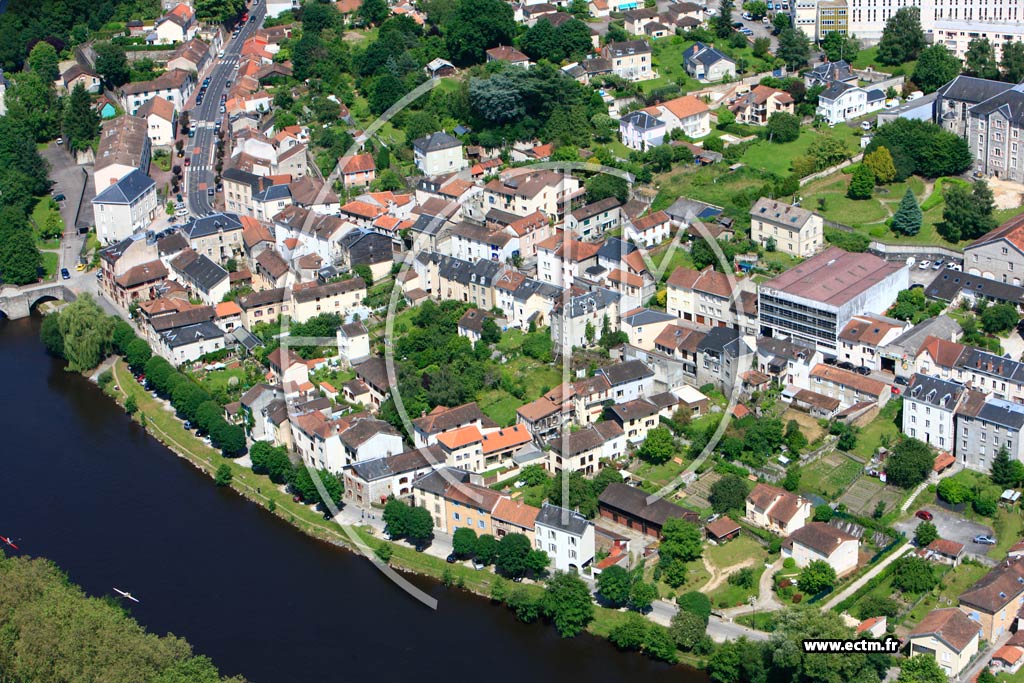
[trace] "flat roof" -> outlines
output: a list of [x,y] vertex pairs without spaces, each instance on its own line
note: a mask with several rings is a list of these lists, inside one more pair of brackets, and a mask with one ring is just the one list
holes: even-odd
[[837,247],[831,247],[763,284],[761,289],[772,289],[828,305],[840,306],[907,266],[901,262],[891,263],[869,253],[849,253]]

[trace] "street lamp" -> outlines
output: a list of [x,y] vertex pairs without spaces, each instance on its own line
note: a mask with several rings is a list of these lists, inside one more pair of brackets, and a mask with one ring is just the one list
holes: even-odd
[[756,616],[756,608],[757,596],[748,596],[748,603],[752,607],[753,611],[753,620],[752,618],[753,627],[756,631],[757,627]]

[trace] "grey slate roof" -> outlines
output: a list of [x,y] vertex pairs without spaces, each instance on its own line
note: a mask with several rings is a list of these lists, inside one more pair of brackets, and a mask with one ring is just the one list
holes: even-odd
[[131,204],[148,191],[155,186],[155,182],[146,174],[138,169],[134,169],[115,183],[105,188],[93,198],[93,203],[116,204]]
[[350,265],[371,265],[390,261],[394,258],[391,238],[376,232],[359,230],[353,230],[342,238],[339,245],[341,249],[346,250],[349,256]]
[[224,332],[212,322],[205,321],[182,327],[175,328],[162,333],[163,338],[168,347],[174,348],[205,340],[219,339],[224,337]]
[[854,79],[855,77],[849,64],[844,60],[833,62],[826,62],[817,65],[806,74],[811,80],[822,84],[826,84],[832,81],[848,81]]
[[858,87],[854,84],[847,83],[840,81],[832,81],[824,91],[820,92],[819,99],[834,100],[849,90]]
[[584,516],[577,512],[548,503],[544,503],[535,520],[535,525],[541,525],[562,530],[575,536],[582,536],[586,531],[590,523]]
[[924,374],[915,374],[911,379],[907,389],[904,394],[905,398],[925,403],[935,407],[950,410],[954,407],[966,388],[960,383]]
[[1024,425],[1024,406],[1001,399],[995,398],[989,398],[978,412],[977,417],[984,421],[1014,430],[1021,430]]
[[738,350],[739,331],[731,328],[721,327],[715,327],[710,330],[698,344],[698,351],[712,351],[722,353],[729,351],[734,352]]
[[598,259],[603,259],[618,262],[624,257],[639,249],[636,245],[622,240],[616,237],[610,237],[604,241],[597,253]]
[[242,225],[236,213],[216,213],[209,216],[192,219],[181,227],[181,231],[190,239],[216,234],[221,231],[226,232],[234,230],[242,230]]
[[172,266],[182,272],[199,287],[205,291],[209,291],[229,276],[227,271],[204,255],[195,255],[195,258],[190,258],[194,252],[186,252],[172,261]]
[[971,108],[970,112],[972,116],[986,116],[998,111],[1011,121],[1012,125],[1019,126],[1024,120],[1024,92],[1020,91],[1021,86],[1017,85]]
[[715,48],[698,41],[695,45],[687,49],[685,53],[685,59],[686,63],[691,64],[698,62],[708,67],[720,61],[725,61],[734,62],[728,56]]
[[462,145],[461,141],[445,132],[440,131],[415,140],[413,143],[414,148],[422,153],[427,153],[446,149],[454,147],[458,147]]
[[628,123],[637,128],[645,130],[649,130],[661,126],[665,126],[664,122],[648,113],[642,110],[637,110],[624,115],[620,121],[623,123]]
[[427,467],[434,463],[444,462],[444,455],[439,446],[435,444],[422,449],[417,448],[397,454],[357,463],[351,467],[357,476],[365,481],[373,481]]
[[603,368],[597,371],[600,374],[604,375],[612,386],[616,386],[622,384],[633,381],[637,381],[654,376],[655,372],[640,360],[630,360]]
[[413,482],[413,487],[442,497],[451,483],[468,483],[470,480],[470,472],[452,467],[445,467],[423,475]]
[[644,308],[623,317],[622,321],[632,326],[652,324],[660,322],[670,322],[678,318],[670,314],[655,310]]
[[963,333],[960,325],[951,318],[943,314],[934,318],[927,319],[903,333],[884,348],[884,354],[894,355],[914,356],[929,335],[946,340],[951,340]]
[[1004,92],[1014,86],[1008,83],[969,76],[961,75],[937,89],[938,95],[945,99],[950,99],[970,104],[978,104]]
[[1019,305],[1024,304],[1024,288],[990,279],[950,270],[944,268],[925,289],[924,293],[927,298],[945,301],[952,301],[962,290],[969,290],[975,297],[983,297],[998,302],[1007,302]]
[[957,360],[956,366],[1017,383],[1024,383],[1024,363],[1007,358],[973,347],[967,347]]
[[[572,297],[568,303],[568,317],[573,318],[581,317],[595,310],[599,311],[607,308],[618,300],[621,295],[611,290],[597,287],[593,290]],[[556,306],[555,310],[562,314],[566,312],[566,306]]]

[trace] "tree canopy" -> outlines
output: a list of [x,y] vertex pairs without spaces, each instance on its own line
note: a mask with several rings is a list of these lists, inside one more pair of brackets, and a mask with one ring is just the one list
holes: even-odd
[[893,449],[886,461],[886,471],[888,482],[905,489],[913,488],[925,480],[932,470],[936,456],[925,443],[913,438],[904,438]]
[[916,7],[903,7],[895,12],[886,22],[878,47],[877,58],[882,64],[897,66],[916,58],[925,46],[925,39],[920,20],[920,9]]

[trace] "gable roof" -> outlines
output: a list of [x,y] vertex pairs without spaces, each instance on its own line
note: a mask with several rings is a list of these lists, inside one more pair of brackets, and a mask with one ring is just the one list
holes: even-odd
[[413,145],[416,150],[424,154],[436,151],[462,146],[462,142],[456,138],[443,131],[430,134],[418,139],[414,140]]
[[682,518],[695,524],[699,519],[697,513],[687,510],[660,497],[655,497],[643,490],[623,483],[611,483],[599,497],[599,504],[603,506],[612,507],[638,518],[662,527],[669,518]]
[[955,608],[932,609],[919,624],[912,629],[908,635],[910,639],[929,636],[937,638],[958,653],[963,651],[974,639],[978,638],[981,627],[979,623],[971,619],[959,609]]
[[492,511],[492,517],[527,530],[534,530],[537,517],[541,513],[541,509],[524,503],[520,500],[513,500],[502,497]]
[[142,196],[155,187],[155,182],[146,174],[136,168],[115,183],[106,187],[93,198],[93,203],[110,204],[132,204]]
[[845,542],[850,540],[857,541],[855,537],[829,524],[811,521],[792,533],[787,540],[799,544],[816,551],[828,557]]
[[1024,592],[1024,559],[1019,558],[1011,560],[1004,560],[986,574],[973,585],[959,596],[960,603],[992,615],[1017,600],[1017,596]]

